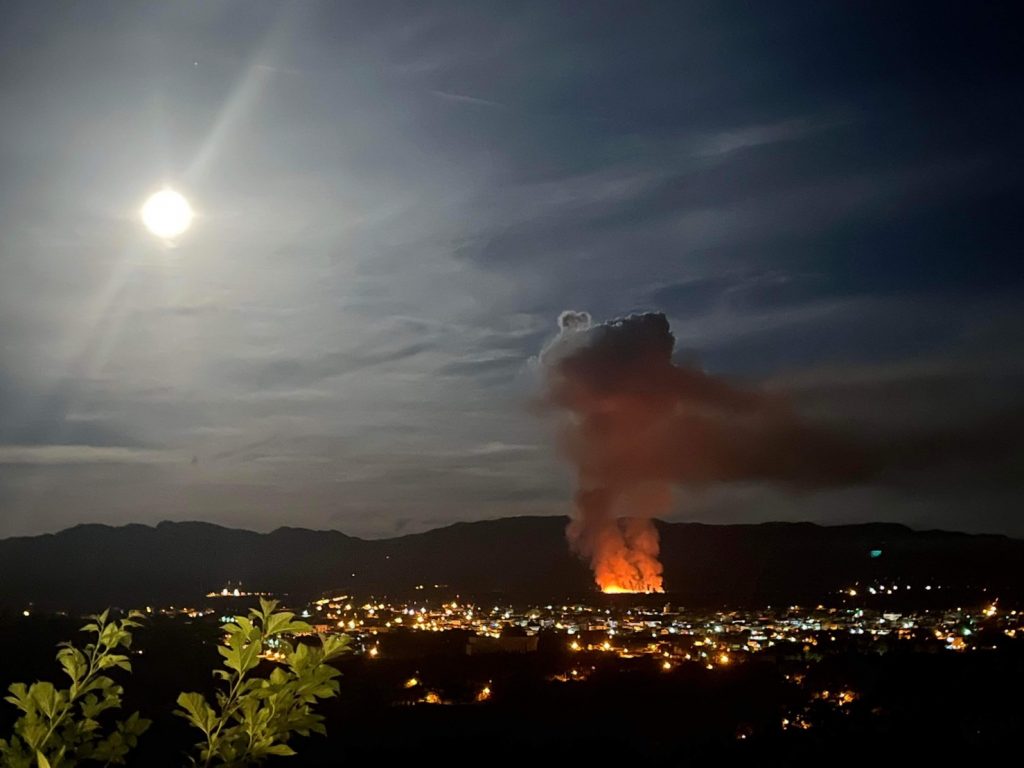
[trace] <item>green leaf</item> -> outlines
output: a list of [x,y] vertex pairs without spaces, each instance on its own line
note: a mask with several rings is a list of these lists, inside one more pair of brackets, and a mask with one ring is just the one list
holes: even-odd
[[275,610],[279,602],[275,600],[269,600],[261,597],[259,600],[260,606],[260,612],[264,618],[264,624],[266,624],[270,616]]
[[68,676],[74,683],[78,683],[85,676],[88,663],[83,653],[73,646],[65,647],[58,651],[56,658]]
[[36,756],[37,764],[39,768],[51,768],[51,764],[46,757],[42,752],[37,751]]
[[311,634],[313,630],[312,626],[306,622],[300,621],[292,621],[288,626],[286,631],[292,634]]
[[106,622],[105,614],[103,615],[89,615],[90,622],[80,627],[80,631],[86,633],[94,633],[99,634]]
[[257,633],[253,622],[248,618],[244,616],[236,616],[234,619],[234,624],[240,628],[244,637],[248,639],[253,637]]
[[325,660],[335,658],[340,655],[350,651],[351,638],[346,635],[322,635],[321,633],[320,638]]
[[259,657],[262,651],[262,643],[258,640],[251,643],[244,648],[241,655],[242,667],[241,673],[247,672],[259,665]]
[[14,683],[9,686],[8,690],[12,696],[5,697],[5,701],[10,703],[27,713],[35,709],[35,704],[29,695],[27,686],[23,683]]
[[128,656],[121,654],[106,654],[99,659],[98,665],[99,669],[107,669],[115,667],[131,672],[131,664]]
[[266,754],[277,756],[293,756],[297,754],[293,749],[286,744],[280,743],[282,744],[276,744],[269,747],[265,750]]
[[36,682],[29,689],[29,696],[35,703],[40,711],[48,717],[53,718],[56,714],[57,708],[59,704],[59,699],[58,694],[54,686],[48,682]]
[[140,736],[148,730],[153,721],[141,717],[137,711],[131,714],[127,720],[120,724],[122,730],[126,733],[136,737]]
[[247,644],[240,633],[230,637],[229,647],[219,651],[225,660],[225,665],[240,675],[243,675],[258,665],[259,661],[259,656],[262,651],[262,643],[257,639]]
[[99,635],[99,643],[109,649],[116,647],[118,638],[118,628],[115,622],[104,626],[103,625]]
[[288,630],[290,624],[295,615],[295,613],[283,611],[270,615],[265,625],[264,633],[268,636],[276,635]]
[[194,692],[184,692],[178,695],[176,702],[184,711],[177,714],[185,717],[206,734],[210,732],[216,720],[216,714],[206,701],[202,694]]

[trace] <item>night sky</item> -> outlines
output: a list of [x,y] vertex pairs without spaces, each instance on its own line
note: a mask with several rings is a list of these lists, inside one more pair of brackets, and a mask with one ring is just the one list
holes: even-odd
[[[261,530],[292,524],[378,537],[501,515],[568,513],[574,485],[538,397],[542,349],[556,336],[562,310],[587,310],[597,322],[642,311],[664,311],[676,336],[676,363],[785,398],[807,422],[879,445],[917,446],[921,457],[840,486],[793,491],[748,480],[678,491],[671,518],[712,522],[887,520],[919,527],[1024,534],[1024,271],[1022,267],[1022,26],[1016,3],[778,2],[637,3],[43,2],[4,3],[0,28],[0,536],[40,533],[78,524],[198,519]],[[143,200],[166,184],[186,195],[197,213],[192,228],[172,245],[153,237],[138,220]]]

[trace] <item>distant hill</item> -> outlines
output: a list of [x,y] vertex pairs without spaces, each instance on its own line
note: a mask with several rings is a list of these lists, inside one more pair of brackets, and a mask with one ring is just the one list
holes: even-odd
[[[202,603],[202,595],[234,581],[248,588],[305,598],[332,589],[364,594],[415,594],[416,585],[424,584],[429,595],[435,583],[465,594],[555,601],[594,592],[588,567],[569,553],[564,536],[565,518],[519,517],[453,525],[423,533],[381,540],[364,540],[333,531],[283,528],[264,534],[196,522],[122,526],[81,525],[53,534],[0,540],[0,606],[20,609],[31,603],[41,607],[79,610],[109,605],[130,606]],[[766,602],[815,600],[857,580],[886,579],[957,586],[988,586],[995,592],[1021,589],[1020,566],[1024,559],[1024,541],[999,536],[917,531],[893,523],[824,527],[802,522],[726,526],[659,522],[666,584],[671,599],[687,603],[761,604]]]

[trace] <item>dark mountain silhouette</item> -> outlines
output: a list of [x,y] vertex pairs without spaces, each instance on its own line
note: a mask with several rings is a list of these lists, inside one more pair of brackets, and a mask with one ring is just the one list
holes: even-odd
[[[204,594],[232,582],[251,590],[270,591],[300,599],[333,590],[375,595],[430,594],[437,583],[444,593],[555,601],[594,593],[588,568],[567,551],[564,517],[521,517],[452,525],[423,533],[382,540],[365,540],[330,531],[284,528],[265,534],[196,522],[122,526],[80,525],[55,534],[0,540],[0,605],[20,609],[31,603],[39,607],[78,610],[105,606],[198,605]],[[881,524],[824,527],[806,523],[775,523],[725,526],[659,522],[666,584],[671,599],[688,604],[756,604],[823,599],[830,591],[875,579],[900,581],[921,587],[927,582],[950,589],[984,588],[1003,595],[1020,588],[1019,564],[1024,558],[1024,541],[998,536],[912,530],[901,525]]]

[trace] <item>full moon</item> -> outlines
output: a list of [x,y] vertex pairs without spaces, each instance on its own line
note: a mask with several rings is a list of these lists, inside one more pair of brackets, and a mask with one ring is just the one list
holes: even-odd
[[179,193],[170,189],[164,189],[150,196],[145,202],[140,212],[143,223],[151,233],[163,239],[171,239],[180,235],[188,229],[193,219],[193,211],[187,199]]

